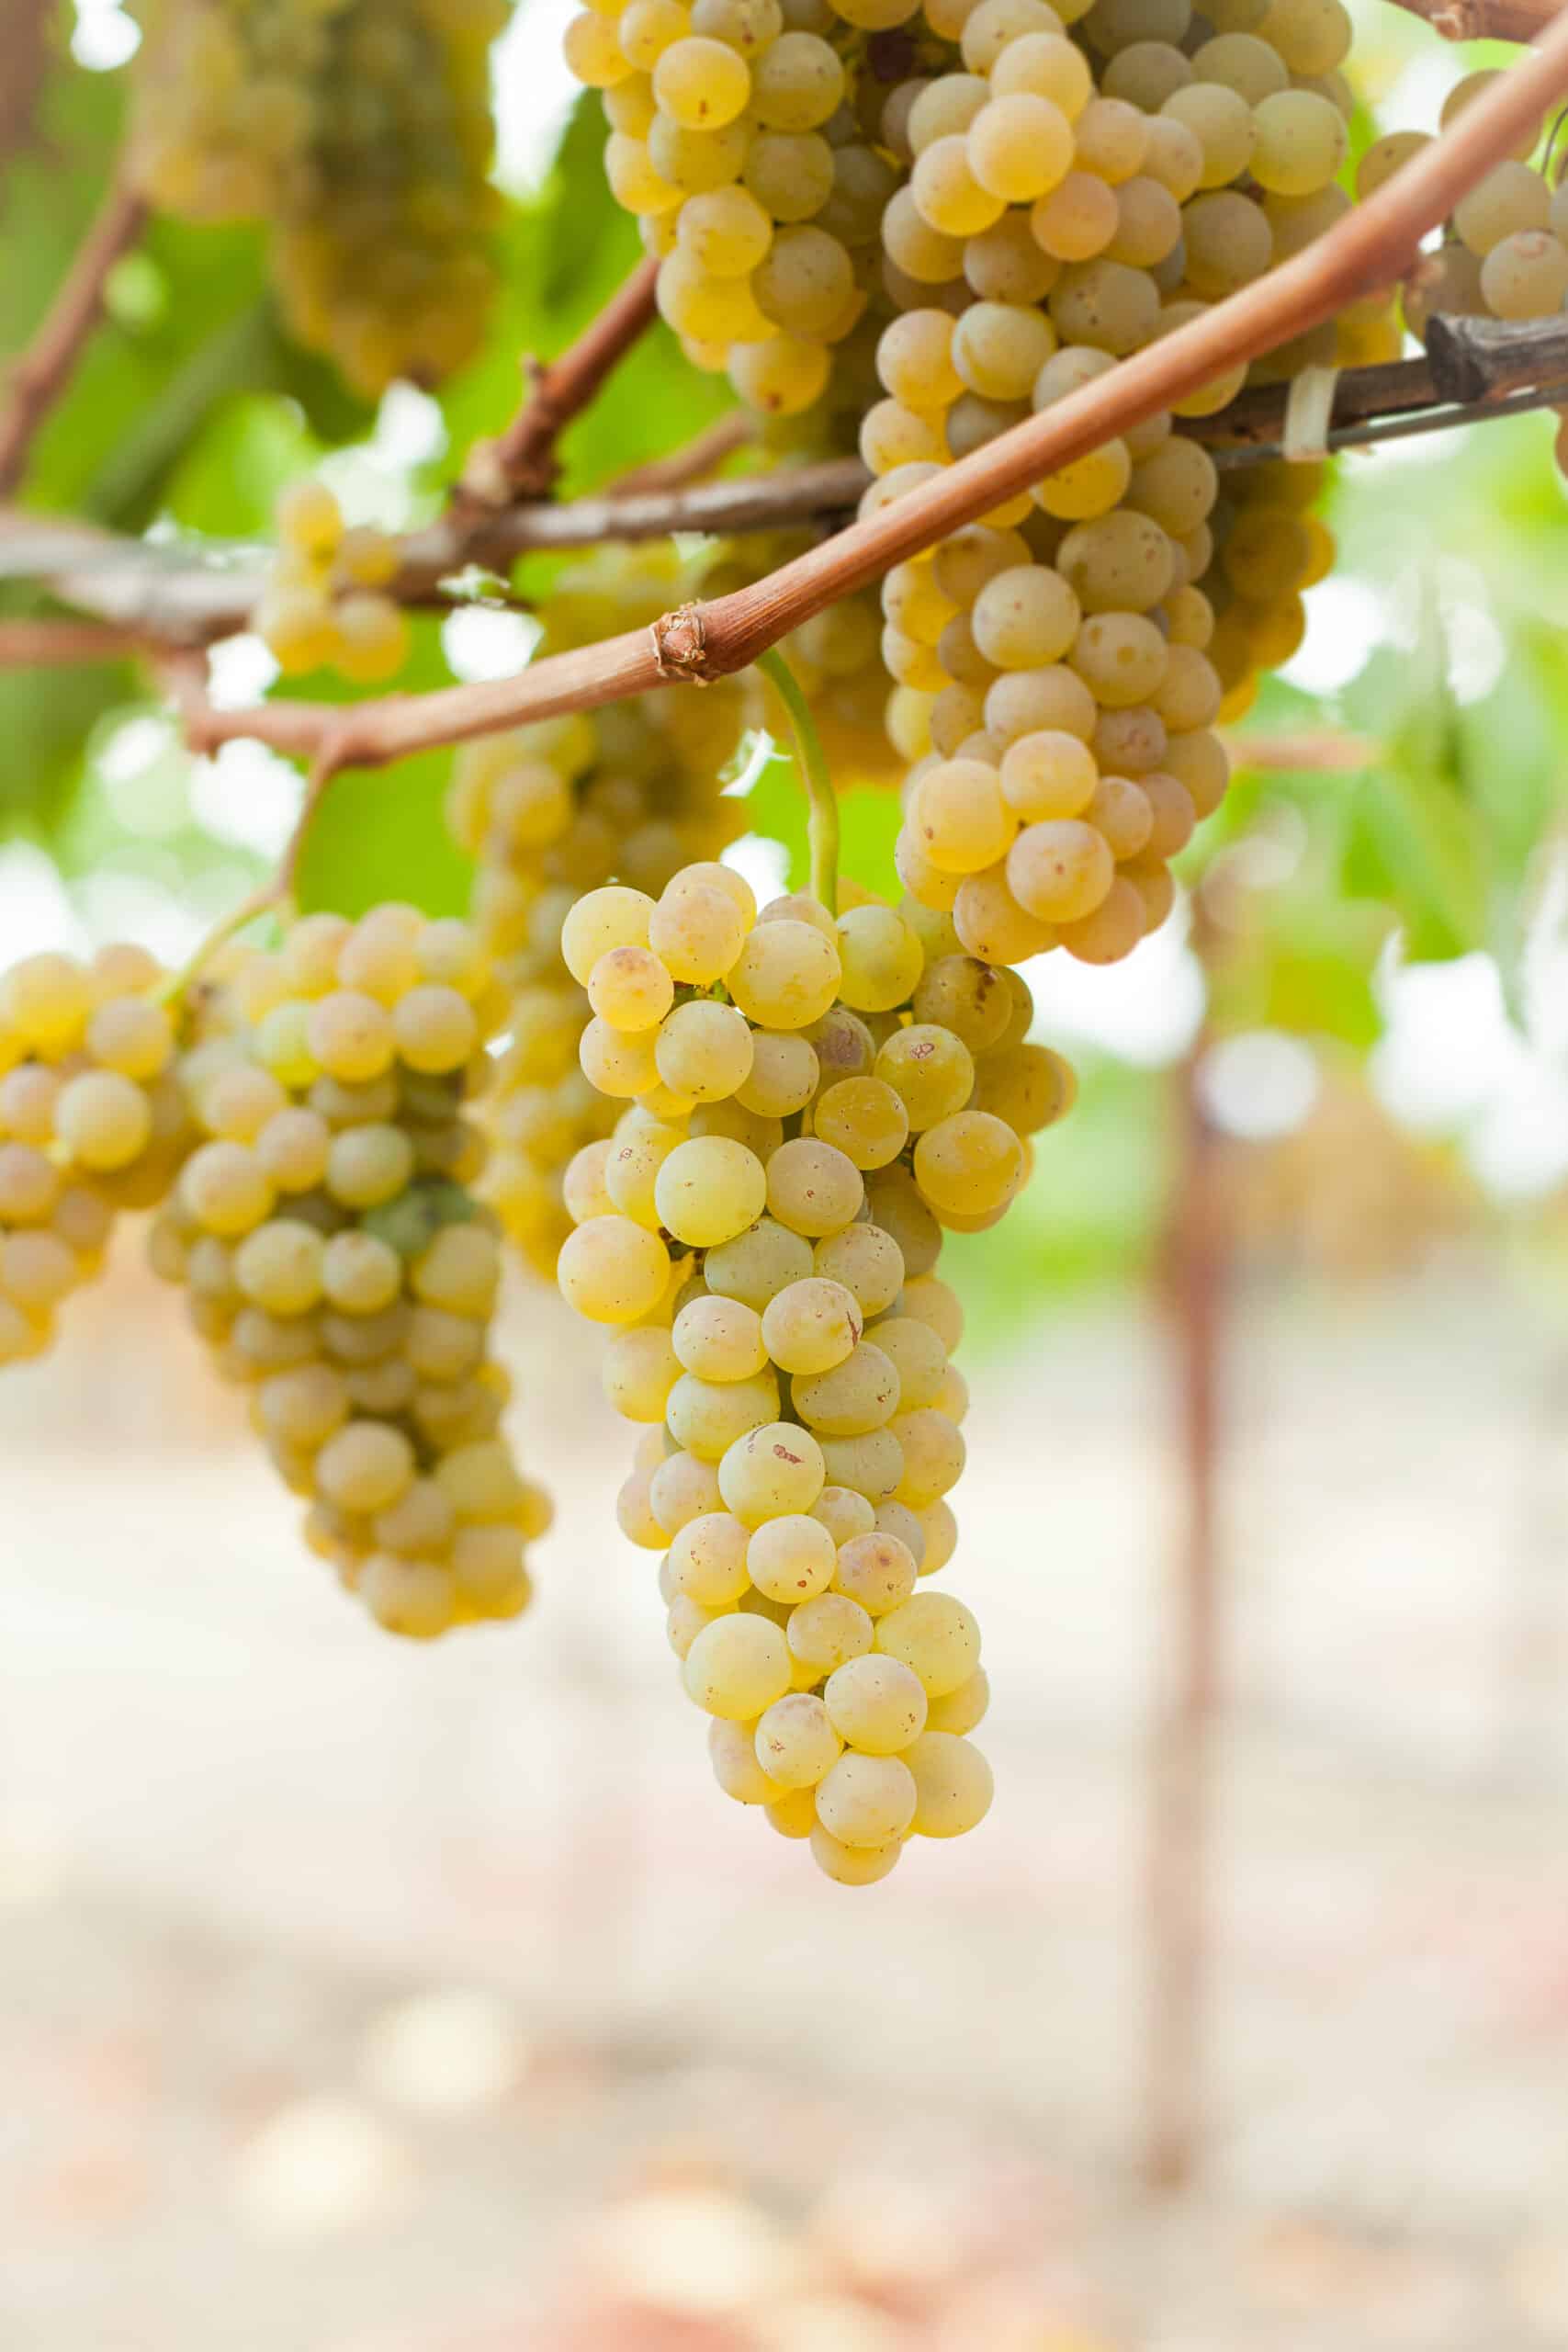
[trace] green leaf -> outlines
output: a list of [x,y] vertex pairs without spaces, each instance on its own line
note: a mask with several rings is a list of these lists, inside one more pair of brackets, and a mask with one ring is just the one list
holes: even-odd
[[0,831],[32,830],[52,832],[80,784],[88,738],[107,712],[134,699],[139,690],[137,673],[127,663],[0,673],[0,738],[6,749],[0,773]]
[[[432,916],[466,913],[473,881],[471,864],[457,848],[446,823],[445,808],[454,753],[441,749],[403,761],[385,769],[347,771],[333,780],[310,827],[298,880],[297,897],[302,911],[327,910],[356,916],[387,899],[412,901]],[[397,681],[400,691],[421,692],[452,684],[435,617],[415,618],[412,659]],[[358,693],[332,673],[290,684],[290,690],[327,701],[352,702]]]

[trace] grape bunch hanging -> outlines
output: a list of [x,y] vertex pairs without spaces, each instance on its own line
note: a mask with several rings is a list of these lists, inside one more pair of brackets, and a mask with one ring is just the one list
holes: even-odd
[[[1235,0],[1196,20],[1187,0],[1055,10],[1043,0],[884,0],[829,7],[827,0],[638,0],[621,12],[586,10],[568,30],[568,62],[604,96],[609,179],[660,260],[660,305],[698,365],[727,364],[738,391],[765,412],[810,407],[834,371],[874,379],[858,424],[871,513],[1224,298],[1333,224],[1349,202],[1334,184],[1347,152],[1348,17],[1337,0]],[[1243,381],[1240,370],[1056,473],[931,552],[896,566],[882,584],[889,736],[908,764],[898,869],[910,896],[952,918],[964,947],[986,960],[1013,964],[1058,945],[1088,963],[1120,960],[1171,907],[1170,860],[1224,795],[1228,766],[1213,722],[1246,708],[1258,670],[1294,651],[1303,626],[1300,594],[1331,562],[1329,535],[1303,512],[1316,477],[1257,469],[1240,496],[1224,500],[1213,459],[1176,424],[1224,406]],[[1379,295],[1332,329],[1277,352],[1260,373],[1288,374],[1311,361],[1394,356],[1391,298]],[[882,190],[874,239],[852,194]]]
[[1033,1006],[1022,979],[951,951],[940,931],[869,899],[834,919],[817,898],[796,893],[759,910],[745,882],[720,864],[680,872],[658,899],[619,884],[587,894],[566,918],[561,952],[592,1007],[581,1058],[601,1093],[627,1104],[609,1138],[583,1148],[566,1173],[574,1228],[558,1261],[562,1294],[587,1318],[615,1329],[603,1375],[610,1402],[649,1432],[619,1504],[625,1532],[664,1555],[660,1585],[687,1694],[714,1720],[709,1749],[721,1788],[810,1848],[829,1877],[858,1885],[886,1875],[910,1833],[951,1837],[976,1826],[990,1803],[989,1768],[966,1738],[987,1703],[976,1618],[954,1596],[916,1588],[952,1558],[957,1532],[946,1498],[964,1467],[964,1385],[951,1360],[963,1314],[936,1269],[944,1228],[979,1230],[1001,1217],[1026,1179],[1034,1133],[1071,1099],[1067,1066],[1028,1038]]
[[[1089,965],[1121,960],[1171,911],[1174,860],[1228,789],[1221,733],[1303,638],[1303,594],[1333,562],[1315,462],[1222,468],[1194,431],[1254,382],[1391,359],[1438,315],[1541,319],[1568,300],[1568,209],[1536,127],[1457,207],[1438,249],[1408,277],[1069,462],[796,628],[755,675],[571,713],[471,742],[454,762],[447,821],[477,871],[468,923],[386,904],[356,921],[288,908],[274,946],[220,948],[175,979],[134,947],[28,958],[0,977],[0,1364],[38,1356],[124,1210],[152,1210],[152,1255],[303,1514],[305,1540],[383,1627],[415,1639],[522,1611],[549,1507],[503,1433],[511,1385],[492,1346],[505,1241],[604,1335],[605,1397],[640,1432],[616,1513],[631,1543],[656,1553],[667,1634],[721,1787],[847,1885],[885,1878],[911,1838],[965,1834],[992,1801],[976,1731],[989,1700],[976,1616],[947,1586],[965,1452],[961,1302],[938,1268],[944,1240],[1004,1218],[1075,1089],[1018,968],[1057,951]],[[727,379],[754,421],[759,469],[859,452],[873,515],[1303,251],[1347,214],[1349,16],[1332,0],[591,0],[566,30],[568,62],[604,104],[605,175],[656,265],[657,307],[693,368]],[[367,395],[401,375],[434,383],[477,347],[491,296],[488,54],[501,0],[145,0],[131,130],[135,184],[185,219],[265,220],[287,322]],[[358,686],[392,677],[410,650],[395,540],[349,527],[328,488],[289,489],[254,623],[288,676],[330,666]],[[539,612],[547,654],[590,645],[766,575],[811,542],[803,526],[708,546],[592,553],[556,572]],[[813,803],[811,887],[760,906],[725,855],[746,820],[730,784],[757,727],[776,729],[782,694]],[[825,773],[898,791],[897,905],[836,877]],[[1355,194],[1371,196],[1425,141],[1397,131],[1360,158]],[[1446,126],[1493,78],[1478,74],[1450,94]]]
[[195,220],[259,220],[269,227],[273,276],[289,327],[304,344],[330,354],[355,390],[373,398],[399,375],[434,382],[474,355],[483,333],[495,284],[484,241],[497,205],[488,176],[492,142],[489,46],[506,19],[505,0],[138,0],[148,36],[137,67],[132,151],[139,186],[161,209]]
[[525,1546],[549,1521],[547,1498],[519,1473],[500,1427],[511,1384],[488,1345],[502,1266],[495,1222],[471,1193],[485,1150],[466,1108],[490,1075],[483,1042],[506,1013],[479,942],[466,923],[427,921],[413,908],[384,904],[356,924],[322,913],[294,922],[276,952],[242,951],[197,1014],[199,1033],[180,1058],[192,1145],[152,1232],[153,1267],[185,1292],[190,1318],[221,1376],[249,1391],[253,1425],[285,1486],[309,1502],[306,1539],[384,1626],[428,1639],[461,1623],[517,1615],[530,1596]]

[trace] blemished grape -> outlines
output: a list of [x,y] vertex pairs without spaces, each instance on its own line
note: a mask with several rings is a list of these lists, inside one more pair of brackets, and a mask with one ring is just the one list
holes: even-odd
[[789,1653],[783,1632],[766,1618],[739,1613],[719,1617],[698,1632],[684,1659],[683,1675],[687,1693],[707,1713],[732,1722],[753,1722],[790,1688]]
[[919,1801],[918,1788],[908,1770],[897,1757],[865,1755],[852,1749],[840,1757],[817,1790],[817,1817],[823,1828],[840,1844],[852,1848],[883,1848],[905,1836],[912,1823]]
[[988,1811],[994,1792],[993,1776],[985,1757],[964,1737],[953,1731],[933,1728],[924,1732],[901,1752],[916,1785],[916,1804],[911,1824],[912,1835],[941,1838],[963,1835],[976,1827]]

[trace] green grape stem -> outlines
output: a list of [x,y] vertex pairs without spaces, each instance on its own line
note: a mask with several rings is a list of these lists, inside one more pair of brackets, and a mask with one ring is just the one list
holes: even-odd
[[233,935],[263,913],[279,910],[286,921],[292,919],[299,867],[317,809],[341,764],[330,751],[323,751],[316,759],[307,778],[299,813],[272,876],[221,918],[203,938],[189,959],[158,991],[159,1001],[176,1002],[200,976],[213,954]]
[[788,715],[808,803],[809,877],[813,894],[830,914],[837,913],[837,879],[840,829],[838,800],[818,731],[806,697],[788,663],[775,646],[758,655],[757,665],[776,689]]

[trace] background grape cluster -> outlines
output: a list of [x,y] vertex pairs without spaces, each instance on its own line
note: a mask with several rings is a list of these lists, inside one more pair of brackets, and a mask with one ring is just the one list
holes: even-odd
[[144,950],[124,944],[105,947],[88,964],[60,953],[40,953],[14,965],[0,977],[0,1366],[41,1354],[53,1338],[55,1312],[73,1291],[98,1271],[118,1209],[147,1207],[165,1191],[177,1161],[186,1123],[175,1069],[175,1025],[157,997],[164,975]]
[[496,203],[487,177],[492,144],[488,49],[505,19],[503,0],[141,0],[148,37],[139,66],[134,151],[140,185],[160,209],[193,220],[261,220],[271,231],[273,276],[290,327],[303,343],[330,354],[355,389],[375,396],[399,375],[437,380],[474,354],[483,332],[494,282],[483,243]]
[[465,1106],[489,1077],[484,1040],[506,1017],[505,999],[470,928],[388,903],[355,923],[327,914],[293,923],[276,952],[245,951],[196,1010],[200,1035],[180,1059],[194,1141],[151,1236],[154,1269],[178,1285],[220,1376],[250,1388],[253,1423],[285,1484],[310,1502],[306,1537],[383,1625],[425,1639],[463,1623],[516,1615],[529,1597],[525,1544],[549,1519],[543,1492],[520,1476],[500,1426],[510,1386],[488,1338],[502,1271],[498,1229],[471,1193],[485,1151]]

